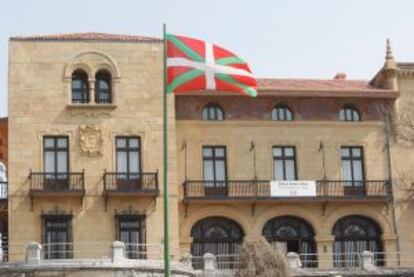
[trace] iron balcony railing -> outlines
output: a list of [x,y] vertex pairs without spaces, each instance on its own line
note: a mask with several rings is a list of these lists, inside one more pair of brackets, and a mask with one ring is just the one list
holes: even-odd
[[[220,200],[227,199],[270,199],[293,198],[295,196],[283,196],[271,195],[271,181],[267,180],[241,180],[239,181],[230,180],[226,181],[184,181],[184,200],[201,199],[216,199]],[[381,199],[385,200],[391,197],[391,190],[390,183],[384,180],[356,181],[320,180],[316,182],[316,196],[297,197],[319,200],[328,199]]]
[[8,187],[7,182],[1,181],[0,182],[0,200],[4,200],[7,199],[8,195]]
[[29,176],[30,184],[30,188],[32,192],[56,192],[79,191],[84,191],[84,172],[77,172],[59,173],[55,172],[51,173],[47,172],[31,172]]
[[128,173],[108,172],[104,172],[104,192],[113,192],[136,193],[140,192],[145,193],[159,193],[158,182],[158,172],[146,173]]

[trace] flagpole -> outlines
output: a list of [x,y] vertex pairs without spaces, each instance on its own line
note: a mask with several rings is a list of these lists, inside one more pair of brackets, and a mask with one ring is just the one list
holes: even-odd
[[170,263],[169,238],[169,207],[168,172],[168,121],[167,98],[167,63],[166,65],[167,57],[166,27],[165,22],[163,25],[163,143],[164,147],[163,164],[163,198],[164,220],[164,273],[166,277],[170,277],[171,275]]

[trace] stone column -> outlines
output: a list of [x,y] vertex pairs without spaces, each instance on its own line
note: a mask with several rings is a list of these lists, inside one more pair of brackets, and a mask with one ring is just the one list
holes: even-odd
[[95,104],[95,79],[90,79],[88,80],[89,86],[89,104]]
[[315,240],[317,249],[317,254],[318,266],[319,268],[324,269],[333,268],[333,254],[334,236],[330,235],[324,235],[316,237],[315,236]]

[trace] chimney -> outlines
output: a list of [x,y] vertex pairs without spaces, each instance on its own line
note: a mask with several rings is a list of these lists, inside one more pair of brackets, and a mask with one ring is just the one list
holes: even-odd
[[339,72],[341,73],[337,73],[334,77],[334,80],[346,80],[346,74],[342,72]]

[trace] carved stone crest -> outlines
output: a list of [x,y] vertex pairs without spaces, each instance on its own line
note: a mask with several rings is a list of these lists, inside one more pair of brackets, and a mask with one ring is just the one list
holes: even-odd
[[80,148],[83,153],[90,156],[95,156],[100,155],[102,154],[103,140],[103,130],[102,126],[94,125],[82,125],[79,127],[80,135]]

